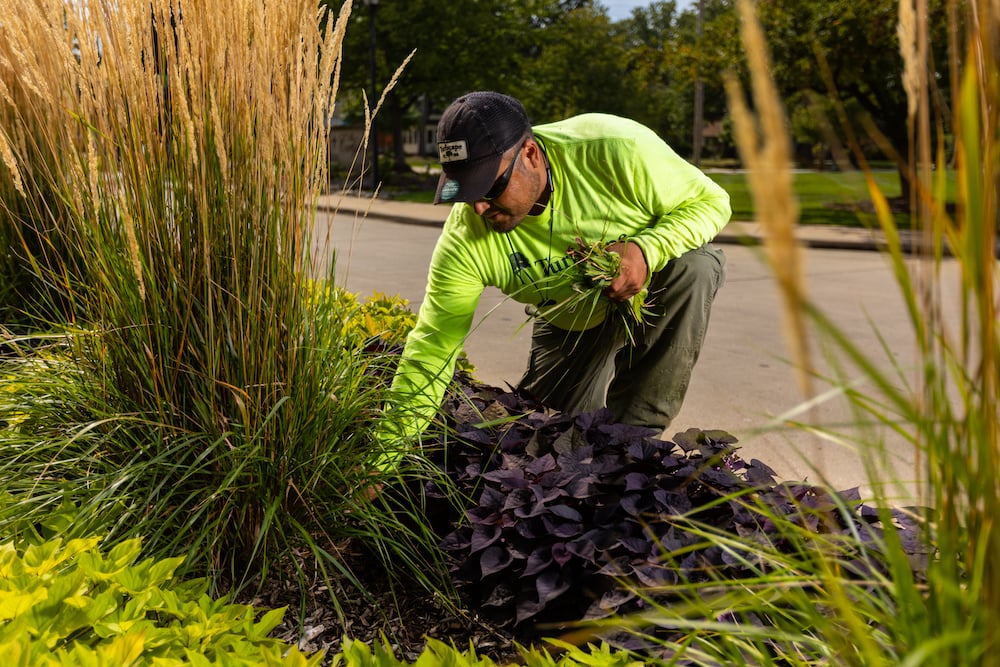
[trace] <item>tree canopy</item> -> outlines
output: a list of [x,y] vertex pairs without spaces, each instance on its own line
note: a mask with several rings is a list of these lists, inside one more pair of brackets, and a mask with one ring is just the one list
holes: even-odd
[[[394,134],[399,167],[405,167],[401,147],[402,127],[427,112],[440,112],[450,100],[466,91],[485,88],[503,91],[522,99],[534,122],[545,122],[582,112],[599,111],[632,117],[652,127],[682,154],[691,151],[695,81],[704,87],[704,119],[709,123],[726,119],[727,105],[721,84],[724,72],[744,72],[738,19],[731,0],[701,0],[680,10],[676,0],[661,0],[633,10],[627,19],[612,22],[602,4],[594,0],[455,0],[445,3],[428,0],[381,0],[373,12],[362,2],[356,2],[345,48],[342,89],[358,110],[359,91],[370,88],[369,21],[375,16],[376,78],[381,88],[411,51],[414,56],[387,101],[378,125]],[[789,107],[795,138],[805,147],[825,141],[810,110],[830,107],[834,94],[854,119],[868,118],[900,155],[907,155],[906,98],[901,81],[902,67],[897,30],[898,0],[758,0],[758,10],[773,56],[775,77]],[[943,106],[948,100],[947,72],[933,64],[946,62],[943,51],[948,41],[941,27],[932,37],[934,56],[929,64]],[[931,26],[945,26],[942,14],[946,0],[931,0]],[[340,10],[340,0],[324,0],[331,10]]]

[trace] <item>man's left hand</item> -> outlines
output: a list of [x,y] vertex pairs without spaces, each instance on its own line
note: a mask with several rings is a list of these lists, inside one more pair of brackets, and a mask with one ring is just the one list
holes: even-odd
[[625,242],[617,242],[607,246],[607,250],[619,253],[621,261],[619,276],[605,289],[605,296],[614,301],[625,301],[642,290],[648,276],[648,266],[642,251],[636,243]]

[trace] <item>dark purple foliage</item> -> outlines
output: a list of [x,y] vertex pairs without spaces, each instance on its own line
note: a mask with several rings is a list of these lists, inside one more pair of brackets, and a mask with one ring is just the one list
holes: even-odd
[[[861,504],[857,488],[837,494],[809,484],[776,483],[774,470],[756,459],[746,462],[736,456],[736,439],[723,431],[690,429],[665,442],[657,438],[659,431],[616,423],[608,410],[573,416],[550,412],[518,395],[459,378],[459,391],[447,400],[443,412],[452,433],[441,440],[440,463],[463,495],[476,500],[461,516],[450,513],[440,546],[453,559],[452,576],[469,603],[496,622],[528,632],[533,625],[559,623],[643,608],[643,600],[621,583],[654,588],[676,583],[761,575],[767,566],[754,556],[756,546],[772,550],[791,549],[767,515],[783,515],[813,532],[844,537],[841,554],[846,570],[868,578],[878,561],[861,551],[877,552],[881,539],[880,522],[886,518]],[[715,546],[691,528],[693,522],[745,542],[747,549],[738,553]],[[893,516],[911,553],[920,554],[918,526],[898,513]],[[510,419],[485,428],[478,426],[485,411],[509,415]],[[443,496],[429,483],[426,498]]]

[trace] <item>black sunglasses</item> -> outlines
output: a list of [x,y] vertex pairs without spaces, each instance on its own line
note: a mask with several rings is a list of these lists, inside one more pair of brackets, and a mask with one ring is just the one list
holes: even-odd
[[484,201],[491,201],[501,196],[506,189],[512,176],[513,170],[521,153],[521,151],[527,140],[524,140],[518,146],[517,151],[513,159],[507,169],[498,178],[487,192],[480,199]]

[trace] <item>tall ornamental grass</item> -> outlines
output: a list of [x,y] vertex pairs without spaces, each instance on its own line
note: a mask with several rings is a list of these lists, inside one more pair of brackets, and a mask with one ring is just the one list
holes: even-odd
[[[1000,6],[988,0],[951,3],[951,71],[954,84],[950,117],[935,117],[924,0],[900,0],[899,32],[905,70],[899,73],[911,99],[907,122],[914,140],[908,175],[914,185],[913,230],[921,241],[917,256],[907,254],[885,197],[865,168],[881,229],[887,239],[886,260],[892,266],[917,342],[912,364],[898,363],[887,369],[880,352],[862,349],[807,295],[801,275],[802,256],[795,242],[796,203],[789,186],[791,162],[784,116],[770,75],[765,40],[749,0],[737,1],[751,73],[755,115],[747,109],[740,86],[731,80],[728,90],[739,142],[767,237],[766,255],[784,297],[788,337],[806,398],[817,376],[811,349],[826,349],[831,373],[822,380],[835,386],[853,408],[858,428],[838,432],[835,427],[804,423],[801,427],[837,443],[851,442],[863,455],[874,497],[867,499],[869,527],[842,530],[835,518],[855,515],[857,500],[835,495],[798,499],[797,511],[784,516],[768,509],[750,493],[738,499],[774,537],[750,542],[700,524],[695,515],[677,516],[676,522],[757,575],[740,581],[709,580],[652,591],[649,613],[614,621],[614,627],[630,630],[682,665],[1000,665],[1000,528],[1000,353],[997,257],[1000,73]],[[918,507],[895,507],[885,477],[888,447],[863,424],[879,423],[914,450],[921,489]],[[946,208],[945,168],[953,154],[957,176],[957,208]],[[931,128],[953,130],[954,153],[946,152],[944,140],[933,143]],[[664,560],[684,558],[664,548]],[[852,129],[842,128],[857,148]],[[945,280],[954,268],[961,279]]]
[[[0,529],[106,534],[112,540],[142,535],[150,552],[186,556],[186,567],[237,583],[307,545],[318,558],[319,570],[347,567],[336,554],[337,539],[348,533],[372,539],[387,559],[404,568],[422,531],[384,516],[364,524],[357,505],[370,483],[365,477],[369,426],[383,398],[384,382],[369,366],[371,358],[344,342],[344,327],[352,312],[315,275],[331,280],[334,270],[310,254],[317,198],[327,185],[327,130],[337,93],[342,45],[350,3],[330,22],[311,0],[284,2],[185,0],[92,0],[84,2],[0,0],[0,178],[4,230],[19,242],[13,259],[34,279],[46,322],[50,334],[34,337],[36,352],[6,363],[11,390],[4,393],[4,443],[0,448]],[[419,573],[436,571],[421,562]]]

